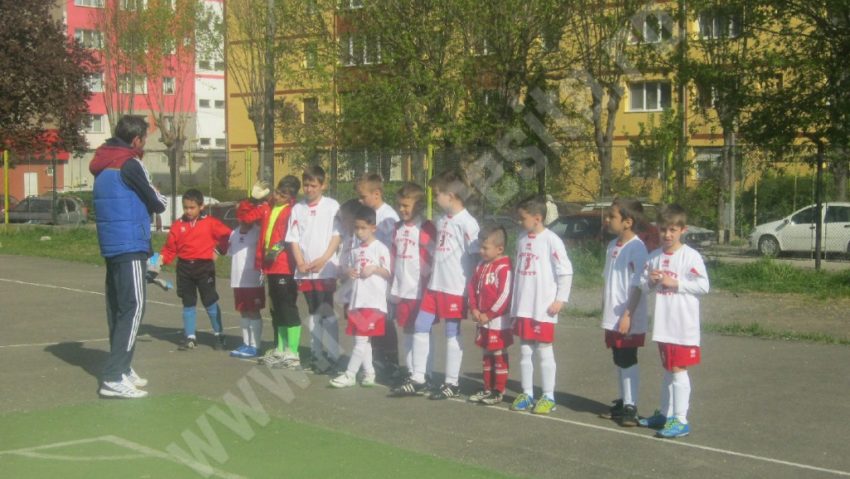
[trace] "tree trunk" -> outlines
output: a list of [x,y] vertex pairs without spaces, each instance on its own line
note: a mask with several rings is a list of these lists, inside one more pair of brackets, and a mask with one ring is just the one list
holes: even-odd
[[834,158],[832,164],[832,170],[834,179],[835,193],[835,198],[832,200],[843,202],[847,201],[848,175],[848,160],[845,158],[838,157],[840,158]]
[[734,237],[735,195],[735,133],[732,128],[723,128],[723,135],[724,141],[721,158],[718,201],[717,206],[718,222],[717,227],[718,243],[723,244],[728,244],[730,240]]

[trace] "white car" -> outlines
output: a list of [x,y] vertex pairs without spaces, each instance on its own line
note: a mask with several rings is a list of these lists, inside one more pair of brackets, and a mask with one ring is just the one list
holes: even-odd
[[[751,248],[766,256],[775,256],[782,252],[813,252],[815,248],[816,210],[816,205],[809,205],[780,220],[767,223],[756,226],[749,238]],[[822,248],[824,252],[850,253],[850,203],[838,202],[831,202],[822,204],[823,227],[822,232]]]

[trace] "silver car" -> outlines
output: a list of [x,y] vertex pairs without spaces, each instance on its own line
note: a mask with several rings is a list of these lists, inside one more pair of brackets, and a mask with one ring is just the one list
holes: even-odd
[[38,197],[32,196],[26,198],[9,210],[9,222],[16,223],[74,225],[79,225],[87,222],[88,209],[80,198],[69,196],[62,196],[56,199],[56,220],[54,224],[51,208],[53,201],[51,196]]

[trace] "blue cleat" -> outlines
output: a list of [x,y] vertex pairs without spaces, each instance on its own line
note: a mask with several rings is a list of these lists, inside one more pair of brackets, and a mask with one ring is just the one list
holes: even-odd
[[248,359],[256,358],[258,355],[257,349],[243,344],[236,349],[230,352],[230,356],[232,357]]
[[667,421],[663,428],[656,433],[656,437],[663,438],[676,438],[686,436],[688,435],[690,431],[689,424],[684,424],[680,422],[676,418],[672,418]]
[[531,411],[534,409],[535,403],[532,397],[524,393],[523,393],[518,396],[510,406],[510,410],[515,411]]
[[642,427],[646,427],[655,429],[659,429],[665,426],[668,420],[658,409],[652,416],[645,418],[640,418],[638,421],[638,425]]

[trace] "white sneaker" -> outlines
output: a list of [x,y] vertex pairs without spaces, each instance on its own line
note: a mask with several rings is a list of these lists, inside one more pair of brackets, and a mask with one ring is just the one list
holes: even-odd
[[137,388],[143,388],[148,384],[148,380],[139,376],[132,367],[126,375],[124,375],[125,380]]
[[376,382],[375,381],[375,373],[367,374],[364,373],[360,382],[361,387],[371,387],[375,386]]
[[356,380],[355,376],[347,374],[349,372],[345,372],[329,381],[330,386],[336,388],[343,388],[352,387],[356,385]]
[[104,381],[98,391],[99,395],[106,398],[112,398],[133,399],[148,397],[148,392],[136,388],[127,380],[125,379],[119,382]]

